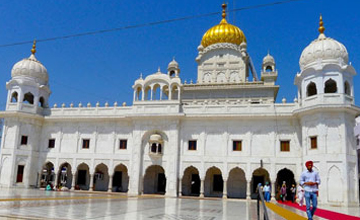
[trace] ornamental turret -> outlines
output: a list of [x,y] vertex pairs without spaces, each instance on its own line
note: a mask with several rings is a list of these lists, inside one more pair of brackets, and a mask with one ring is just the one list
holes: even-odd
[[11,73],[11,80],[5,84],[8,91],[7,107],[5,108],[8,110],[19,110],[39,114],[41,114],[43,109],[48,107],[48,99],[51,92],[49,88],[48,79],[48,73],[46,68],[37,60],[35,56],[36,50],[36,41],[34,41],[30,57],[24,59],[16,63],[13,67]]

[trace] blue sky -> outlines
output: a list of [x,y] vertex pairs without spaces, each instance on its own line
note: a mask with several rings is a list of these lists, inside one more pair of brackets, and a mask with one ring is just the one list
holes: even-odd
[[[198,46],[204,33],[211,27],[219,23],[221,19],[221,8],[222,0],[183,0],[179,1],[159,0],[148,1],[90,0],[67,1],[63,0],[40,0],[34,1],[21,0],[17,1],[1,1],[0,6],[0,45],[48,38],[160,21],[215,12],[219,12],[218,15],[202,17],[156,25],[105,33],[38,43],[36,56],[45,66],[49,72],[51,94],[49,105],[65,103],[67,107],[72,101],[76,106],[81,101],[84,105],[90,102],[94,106],[98,100],[102,106],[107,100],[111,106],[115,101],[131,104],[133,96],[132,85],[141,73],[146,76],[157,71],[158,67],[165,73],[168,64],[174,56],[180,66],[182,81],[197,80],[197,65],[195,61]],[[291,103],[298,92],[294,84],[295,75],[299,70],[299,58],[303,49],[318,36],[319,13],[323,15],[326,36],[336,39],[345,45],[349,53],[349,59],[356,70],[360,71],[360,17],[359,11],[360,1],[320,0],[300,0],[284,4],[240,11],[228,14],[228,22],[236,25],[243,31],[247,39],[249,53],[259,75],[262,60],[269,50],[275,59],[279,75],[276,84],[281,85],[276,102],[280,102],[284,96]],[[11,79],[11,68],[17,62],[30,55],[32,43],[7,47],[0,47],[0,88],[0,108],[4,110],[7,94],[5,83]],[[228,10],[276,2],[268,0],[228,0]],[[359,75],[354,78],[355,84],[355,104],[360,105],[360,94]]]

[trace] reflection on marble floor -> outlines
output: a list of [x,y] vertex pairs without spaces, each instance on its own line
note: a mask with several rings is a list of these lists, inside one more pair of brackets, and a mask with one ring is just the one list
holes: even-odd
[[[181,220],[179,219],[193,220],[242,219],[257,219],[256,214],[256,201],[235,200],[180,198],[168,198],[153,196],[128,197],[122,194],[117,194],[78,192],[50,192],[34,189],[0,189],[0,219],[150,219],[154,220],[158,219]],[[283,219],[270,211],[270,219],[274,220]]]

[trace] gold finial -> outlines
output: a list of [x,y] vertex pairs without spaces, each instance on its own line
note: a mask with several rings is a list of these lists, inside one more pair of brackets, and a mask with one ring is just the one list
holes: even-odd
[[318,29],[321,34],[323,34],[325,30],[325,27],[323,25],[322,15],[320,13],[320,20],[319,25],[319,29]]
[[226,8],[227,6],[224,2],[222,5],[223,10],[222,11],[222,18],[225,19],[226,17]]
[[31,53],[34,55],[36,52],[36,40],[34,40],[33,43],[32,50],[31,48]]

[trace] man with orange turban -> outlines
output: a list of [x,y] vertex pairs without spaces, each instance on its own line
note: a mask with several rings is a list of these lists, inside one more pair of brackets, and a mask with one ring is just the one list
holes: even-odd
[[[302,185],[305,191],[306,211],[309,220],[313,220],[313,216],[317,207],[317,199],[318,185],[321,183],[320,178],[318,172],[317,172],[312,169],[313,167],[313,162],[308,160],[305,164],[307,170],[302,173],[300,177],[300,185]],[[310,201],[312,204],[312,210],[310,207]]]

